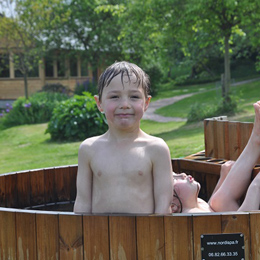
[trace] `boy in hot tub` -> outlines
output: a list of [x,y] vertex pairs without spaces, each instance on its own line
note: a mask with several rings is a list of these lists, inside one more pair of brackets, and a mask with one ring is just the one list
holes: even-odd
[[172,178],[172,169],[169,149],[165,141],[160,138],[152,136],[144,132],[140,128],[140,121],[149,104],[151,96],[149,94],[150,84],[148,75],[139,67],[132,63],[123,61],[114,63],[105,70],[100,77],[98,85],[98,94],[95,98],[98,108],[105,115],[108,125],[108,131],[102,135],[89,138],[82,142],[79,149],[78,158],[77,191],[77,195],[74,207],[74,213],[113,213],[148,214],[158,213],[161,214],[171,214],[171,203],[173,187]]

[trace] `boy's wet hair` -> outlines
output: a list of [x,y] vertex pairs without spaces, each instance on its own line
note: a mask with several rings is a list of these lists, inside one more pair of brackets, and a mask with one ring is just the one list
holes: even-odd
[[150,80],[148,75],[139,67],[135,64],[129,62],[123,61],[119,62],[116,62],[108,67],[101,75],[99,79],[98,86],[98,90],[99,100],[101,101],[103,91],[104,87],[106,87],[109,85],[113,78],[120,74],[121,74],[121,80],[123,85],[124,85],[123,80],[123,76],[127,76],[129,81],[131,80],[130,76],[135,75],[136,79],[135,83],[137,83],[138,88],[141,84],[141,86],[144,90],[145,96],[147,98],[149,94],[150,90]]

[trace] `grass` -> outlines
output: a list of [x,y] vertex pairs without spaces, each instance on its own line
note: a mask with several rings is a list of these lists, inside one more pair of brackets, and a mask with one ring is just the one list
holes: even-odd
[[[158,109],[157,113],[163,116],[178,117],[186,118],[190,110],[190,106],[195,103],[210,105],[214,105],[216,106],[221,99],[220,89],[216,89],[213,84],[209,84],[202,88],[200,92],[188,98],[179,101],[171,105]],[[231,88],[234,94],[238,96],[239,102],[238,101],[239,109],[239,113],[249,112],[252,108],[252,103],[260,98],[260,85],[259,81],[253,81],[255,82],[248,83],[241,85],[235,86]],[[219,116],[218,114],[214,116]]]
[[0,173],[12,172],[21,170],[34,169],[46,167],[75,164],[77,163],[77,157],[79,142],[69,143],[58,143],[50,142],[50,138],[49,134],[44,134],[47,124],[38,124],[36,125],[26,125],[9,128],[0,132],[0,143],[1,147],[0,154]]
[[[32,169],[66,165],[77,164],[77,155],[80,142],[55,143],[50,141],[50,135],[44,134],[47,124],[39,124],[37,125],[26,125],[14,127],[0,131],[0,174],[10,172]],[[185,124],[185,122],[173,122],[161,123],[145,120],[141,120],[141,128],[148,133],[163,138],[169,146],[172,158],[180,158],[204,149],[204,143],[203,122],[191,124]],[[166,107],[159,110],[159,113],[166,116],[186,117],[191,104],[195,102],[211,104],[218,101],[219,95],[216,91],[214,84],[207,84],[188,87],[177,88],[173,90],[167,89],[161,92],[157,99],[177,95],[195,92],[197,94]],[[235,92],[239,95],[239,113],[229,120],[249,121],[253,122],[254,112],[252,105],[256,100],[260,99],[260,81],[234,87]]]

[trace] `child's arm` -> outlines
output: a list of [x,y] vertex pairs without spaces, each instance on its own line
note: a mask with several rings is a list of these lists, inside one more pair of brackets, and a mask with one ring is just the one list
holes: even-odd
[[169,149],[166,143],[162,140],[156,144],[156,147],[153,147],[153,168],[154,190],[155,213],[162,214],[167,214],[171,213],[171,204],[173,193],[172,167]]
[[89,161],[88,159],[89,157],[87,153],[88,149],[88,145],[87,147],[86,144],[82,143],[79,149],[78,158],[78,162],[77,183],[77,194],[74,206],[74,212],[77,213],[91,213],[92,211],[92,172],[89,165]]
[[251,173],[260,155],[260,100],[254,104],[255,112],[255,121],[251,136],[246,146],[241,154],[233,166],[230,172],[226,178],[221,186],[212,197],[210,201],[210,204],[214,211],[238,210],[239,206],[238,201],[241,197],[246,191],[251,180]]

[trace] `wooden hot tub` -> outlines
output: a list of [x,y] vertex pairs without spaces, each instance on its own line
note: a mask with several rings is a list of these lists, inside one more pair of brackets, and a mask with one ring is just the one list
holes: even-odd
[[[99,259],[109,260],[120,259],[124,260],[145,259],[165,259],[190,260],[205,259],[239,259],[237,258],[223,258],[223,254],[236,254],[237,247],[231,246],[228,253],[210,252],[205,253],[204,238],[213,234],[213,236],[224,235],[223,239],[228,242],[226,235],[230,235],[242,237],[243,243],[241,249],[244,255],[244,259],[260,259],[260,215],[258,211],[241,213],[233,212],[194,214],[152,215],[79,215],[72,213],[72,208],[76,194],[76,181],[77,165],[34,170],[0,175],[0,259],[43,260],[54,259],[63,260],[82,259]],[[224,159],[206,155],[204,151],[183,159],[172,159],[173,170],[177,172],[185,171],[201,181],[202,187],[201,195],[206,199],[210,196],[219,175],[220,164]],[[212,258],[217,254],[222,254],[220,258]],[[254,170],[256,175],[258,166]]]

